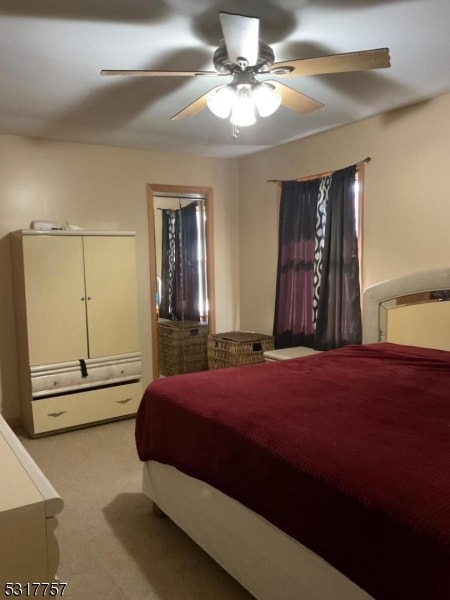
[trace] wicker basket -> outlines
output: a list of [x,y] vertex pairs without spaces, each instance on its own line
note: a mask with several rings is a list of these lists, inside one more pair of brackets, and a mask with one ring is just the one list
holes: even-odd
[[242,332],[236,331],[216,334],[208,336],[208,363],[209,369],[215,369],[257,363],[264,362],[264,352],[274,349],[274,337],[252,332]]
[[192,321],[179,321],[161,320],[158,324],[159,342],[159,369],[161,375],[167,376],[192,372],[204,370],[208,369],[207,350],[208,324]]

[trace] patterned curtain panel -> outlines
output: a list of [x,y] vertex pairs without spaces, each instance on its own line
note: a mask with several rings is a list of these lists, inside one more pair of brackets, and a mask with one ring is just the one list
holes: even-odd
[[162,209],[162,251],[161,296],[159,310],[159,317],[175,320],[200,320],[199,282],[200,278],[198,254],[199,238],[200,233],[198,227],[199,221],[197,217],[197,202],[193,202],[188,205],[179,209]]
[[313,346],[314,338],[314,301],[317,294],[315,290],[319,283],[316,279],[320,274],[316,267],[315,254],[320,251],[316,233],[319,220],[318,214],[319,180],[297,182],[293,181],[283,182],[280,206],[278,266],[274,329],[274,335],[277,348],[300,346]]
[[176,288],[175,271],[178,252],[177,232],[178,210],[162,209],[162,246],[161,263],[161,294],[159,308],[159,316],[163,318],[175,320],[176,318],[175,310],[176,302]]
[[323,271],[323,265],[327,211],[327,205],[331,182],[331,177],[327,176],[317,180],[319,183],[319,189],[317,203],[315,239],[314,272],[314,288],[313,311],[313,329],[316,330],[317,316]]
[[356,171],[356,167],[352,166],[333,173],[328,195],[325,236],[322,263],[322,281],[319,292],[315,344],[316,349],[326,350],[349,344],[359,344],[362,340],[362,330],[360,300],[358,242],[356,229],[355,198],[354,190]]
[[306,181],[287,181],[282,183],[279,226],[279,243],[274,328],[275,343],[277,348],[305,346],[321,349],[336,348],[349,343],[361,343],[361,326],[358,249],[355,222],[354,187],[356,170],[355,166],[336,172],[329,176]]

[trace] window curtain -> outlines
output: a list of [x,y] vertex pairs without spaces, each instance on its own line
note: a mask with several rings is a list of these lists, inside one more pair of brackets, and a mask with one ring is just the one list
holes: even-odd
[[280,206],[278,259],[274,327],[275,344],[277,348],[305,346],[321,350],[337,348],[350,343],[361,343],[361,323],[358,246],[354,196],[356,165],[335,172],[331,175],[306,181],[290,181],[282,182]]
[[198,251],[199,237],[197,213],[198,208],[197,202],[193,202],[179,210],[179,220],[180,258],[177,262],[178,272],[176,276],[180,284],[181,312],[185,320],[200,321],[199,296],[199,279],[200,275],[199,270]]
[[315,347],[323,350],[335,348],[345,345],[362,343],[358,244],[356,226],[354,188],[356,172],[356,167],[352,166],[334,173],[331,179],[327,203],[325,233],[322,263],[321,285],[318,299]]
[[177,252],[176,250],[178,245],[176,237],[177,225],[178,218],[177,211],[168,209],[161,209],[162,213],[161,274],[161,286],[159,304],[159,317],[176,320],[176,308],[177,304],[175,284],[175,265],[177,258]]
[[200,275],[198,256],[198,243],[199,237],[197,211],[197,201],[175,210],[162,209],[162,257],[161,280],[161,296],[159,310],[160,317],[175,320],[181,319],[199,321],[200,317],[199,281]]
[[319,192],[319,180],[297,182],[293,181],[283,182],[280,206],[279,229],[279,242],[274,332],[276,348],[300,346],[313,347],[314,339],[313,303],[314,297],[314,262],[316,233],[317,203]]

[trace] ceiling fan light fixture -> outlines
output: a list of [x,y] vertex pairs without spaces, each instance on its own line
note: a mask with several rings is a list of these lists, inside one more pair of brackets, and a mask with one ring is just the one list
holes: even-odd
[[220,118],[225,119],[229,117],[231,113],[233,105],[236,99],[236,92],[234,88],[228,85],[227,85],[212,91],[214,92],[209,94],[206,101],[209,109],[214,115]]
[[252,88],[248,85],[242,85],[238,86],[231,84],[217,89],[207,96],[207,106],[215,116],[223,119],[230,118],[230,122],[234,125],[244,127],[252,125],[256,123],[256,105],[252,95]]
[[207,95],[206,102],[207,106],[215,116],[224,119],[230,118],[230,122],[235,126],[246,127],[255,124],[257,116],[266,117],[274,113],[279,107],[282,101],[282,97],[275,85],[269,82],[258,82],[252,72],[240,71],[235,73],[232,83],[214,89]]
[[252,89],[251,96],[261,117],[266,117],[271,115],[280,107],[282,99],[280,93],[276,90],[274,86],[268,83],[257,83]]
[[233,125],[240,127],[250,126],[256,123],[255,104],[250,92],[250,90],[247,86],[243,87],[237,89],[234,102],[232,106],[230,120]]
[[324,107],[323,104],[292,88],[278,81],[257,80],[258,75],[270,74],[276,76],[320,75],[385,68],[391,66],[388,48],[356,51],[310,58],[297,58],[276,63],[273,49],[259,38],[259,18],[221,11],[219,15],[223,38],[223,44],[217,48],[213,55],[214,71],[192,70],[102,70],[101,75],[124,75],[158,77],[203,77],[230,76],[233,80],[227,84],[217,86],[203,94],[171,117],[174,120],[195,115],[207,106],[216,117],[230,120],[233,126],[233,139],[237,136],[238,126],[248,126],[256,123],[256,117],[268,117],[275,112],[281,104],[298,114],[307,114]]

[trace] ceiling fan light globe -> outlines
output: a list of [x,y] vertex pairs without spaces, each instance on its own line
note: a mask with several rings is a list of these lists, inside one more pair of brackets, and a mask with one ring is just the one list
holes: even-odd
[[279,107],[281,103],[281,96],[278,92],[271,84],[262,83],[255,86],[252,90],[252,98],[261,117],[266,117],[272,115]]
[[229,86],[225,86],[208,95],[206,102],[209,109],[214,115],[220,118],[225,119],[229,117],[232,109],[233,104],[236,98],[236,94],[233,88]]
[[251,126],[256,123],[255,106],[254,102],[247,90],[239,90],[236,95],[236,99],[232,107],[230,120],[232,124],[241,127]]

